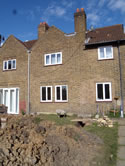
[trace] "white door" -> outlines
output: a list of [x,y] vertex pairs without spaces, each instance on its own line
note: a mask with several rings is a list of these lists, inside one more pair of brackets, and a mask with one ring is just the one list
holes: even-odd
[[12,114],[18,114],[19,112],[19,88],[2,88],[4,89],[0,89],[0,100],[1,104],[3,104],[8,107],[7,112],[7,113]]

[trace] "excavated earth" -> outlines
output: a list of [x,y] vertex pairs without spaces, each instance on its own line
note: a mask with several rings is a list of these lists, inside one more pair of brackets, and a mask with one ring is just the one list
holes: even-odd
[[102,140],[96,136],[89,133],[84,130],[84,128],[79,128],[75,126],[58,126],[51,122],[47,121],[42,121],[38,124],[34,122],[34,116],[9,116],[6,127],[4,129],[0,129],[0,166],[35,166],[33,165],[40,166],[92,166],[96,165],[95,159],[100,155],[100,151],[103,145]]

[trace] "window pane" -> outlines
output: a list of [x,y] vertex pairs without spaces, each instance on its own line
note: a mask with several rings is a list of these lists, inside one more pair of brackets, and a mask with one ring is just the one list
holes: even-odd
[[106,47],[106,58],[112,58],[112,51],[111,47]]
[[48,100],[51,100],[51,89],[52,88],[48,87]]
[[49,64],[50,58],[49,57],[51,56],[47,55],[46,58],[46,64]]
[[61,63],[61,54],[57,54],[57,63]]
[[109,88],[109,84],[105,84],[105,99],[110,99],[110,93]]
[[8,101],[9,103],[8,98],[8,90],[5,90],[4,93],[4,105],[8,107],[9,104]]
[[62,100],[67,100],[67,87],[66,86],[62,86]]
[[46,87],[42,87],[42,100],[46,100]]
[[57,100],[60,100],[60,87],[57,87],[57,92],[56,90],[57,95],[56,93],[57,97]]
[[7,62],[4,62],[4,69],[7,69]]
[[100,48],[100,58],[104,58],[104,48]]
[[14,59],[12,62],[12,68],[15,69],[16,67],[16,61]]
[[51,57],[51,64],[55,64],[56,63],[55,60],[55,54],[52,54]]
[[103,84],[98,84],[97,87],[97,95],[98,99],[103,99]]
[[10,112],[14,112],[15,107],[14,109],[15,99],[14,101],[15,97],[14,99],[15,91],[14,90],[10,90]]
[[0,93],[0,104],[3,104],[3,90],[1,88]]
[[11,61],[8,61],[8,69],[11,69]]

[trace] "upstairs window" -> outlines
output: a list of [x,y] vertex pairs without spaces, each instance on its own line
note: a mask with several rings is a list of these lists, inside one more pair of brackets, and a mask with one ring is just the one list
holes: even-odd
[[96,100],[99,101],[111,101],[112,100],[111,87],[111,83],[107,82],[108,83],[97,83],[96,86]]
[[108,59],[112,59],[113,57],[113,50],[112,46],[105,46],[107,47],[102,47],[98,48],[98,58],[99,60]]
[[44,62],[45,66],[52,65],[62,64],[62,53],[60,52],[57,53],[47,54],[44,55]]
[[3,61],[3,70],[11,70],[16,69],[16,59],[11,60]]
[[41,102],[52,102],[52,86],[41,86],[40,88],[41,98]]
[[55,101],[58,102],[67,102],[68,100],[68,89],[67,85],[57,85],[59,86],[55,86]]

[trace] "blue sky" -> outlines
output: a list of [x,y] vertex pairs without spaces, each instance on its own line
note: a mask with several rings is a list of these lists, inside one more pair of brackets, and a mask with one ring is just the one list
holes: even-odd
[[66,33],[69,33],[74,32],[74,12],[75,12],[77,8],[84,8],[85,11],[87,16],[87,28],[89,29],[92,24],[94,28],[106,26],[117,24],[124,24],[125,26],[125,0],[0,0],[0,22],[1,20],[0,27],[0,34],[2,34],[7,39],[9,35],[13,34],[16,37],[23,41],[28,40],[36,39],[37,37],[37,28],[40,22],[42,22],[46,21],[50,26],[54,25]]

